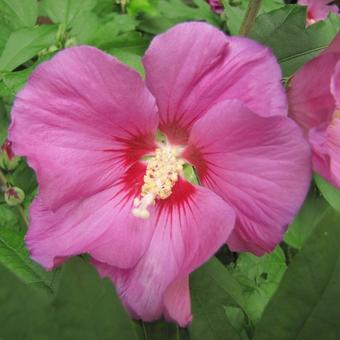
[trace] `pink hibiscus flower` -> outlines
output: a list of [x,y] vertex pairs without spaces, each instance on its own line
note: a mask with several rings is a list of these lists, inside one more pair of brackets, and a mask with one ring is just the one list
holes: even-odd
[[298,0],[298,4],[303,6],[307,6],[307,25],[310,25],[318,21],[326,19],[328,15],[331,12],[336,13],[340,12],[337,6],[330,3],[333,1],[327,0]]
[[[207,260],[227,241],[233,250],[250,250],[259,255],[272,250],[282,238],[283,233],[302,203],[308,188],[311,174],[310,151],[299,127],[287,117],[287,105],[279,67],[270,50],[246,38],[230,37],[205,23],[185,23],[176,26],[153,40],[143,59],[146,75],[145,83],[138,74],[112,57],[92,47],[84,46],[67,49],[36,68],[25,87],[18,95],[13,108],[10,135],[15,153],[28,157],[28,162],[36,171],[39,183],[39,193],[30,210],[30,227],[25,240],[33,258],[49,270],[70,256],[88,252],[101,275],[112,279],[124,304],[133,316],[147,321],[159,318],[162,314],[184,326],[191,320],[188,274]],[[184,162],[196,167],[201,185],[193,185],[183,178]],[[157,142],[156,135],[159,128],[166,137],[165,143]]]
[[221,2],[219,1],[221,0],[207,0],[207,1],[209,4],[212,10],[217,13],[222,13],[224,10],[224,8]]
[[340,32],[330,45],[323,53],[306,64],[295,74],[290,83],[288,93],[290,112],[291,117],[301,126],[312,148],[312,158],[314,170],[338,188],[340,188],[340,77]]

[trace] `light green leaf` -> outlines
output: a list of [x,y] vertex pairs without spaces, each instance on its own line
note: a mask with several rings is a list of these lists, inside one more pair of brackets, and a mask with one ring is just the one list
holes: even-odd
[[255,331],[254,340],[286,340],[290,339],[307,340],[314,339],[331,340],[340,339],[340,325],[339,321],[340,311],[340,291],[339,287],[340,277],[340,213],[331,209],[322,219],[311,236],[305,243],[301,251],[296,255],[288,268],[276,293],[268,305]]
[[340,190],[339,190],[334,187],[327,181],[320,176],[315,173],[314,175],[314,179],[317,186],[320,191],[324,197],[332,207],[338,211],[340,211]]
[[118,35],[129,32],[131,34],[138,35],[136,36],[140,37],[137,32],[131,32],[137,27],[138,21],[134,18],[128,15],[119,15],[115,13],[107,16],[108,21],[100,25],[93,33],[87,42],[99,48],[110,49],[117,39],[119,39]]
[[84,13],[89,11],[93,9],[96,5],[96,0],[43,0],[42,5],[45,12],[50,19],[55,23],[62,23],[69,27],[76,18]]
[[38,2],[35,0],[0,0],[0,20],[8,24],[11,29],[17,29],[27,27],[33,27],[36,23],[38,12]]
[[76,43],[79,44],[83,44],[88,42],[93,36],[96,31],[101,25],[99,22],[98,18],[94,13],[90,12],[84,12],[80,15],[78,15],[72,23],[71,36],[76,38]]
[[112,48],[114,49],[110,49],[110,53],[117,58],[122,62],[127,65],[134,69],[143,77],[144,77],[144,69],[141,61],[141,57],[138,55],[131,53],[125,51],[118,48]]
[[57,31],[55,25],[47,25],[31,28],[22,29],[12,33],[0,58],[0,71],[12,71],[17,67],[35,56],[44,49],[54,44],[55,40],[55,36]]
[[224,0],[223,2],[224,6],[224,11],[223,15],[225,18],[229,31],[231,35],[236,35],[239,33],[240,27],[241,25],[246,12],[246,6],[243,7],[239,6],[231,6],[228,0]]
[[225,312],[225,307],[230,306],[242,307],[244,303],[241,288],[237,282],[223,265],[215,257],[196,271],[190,276],[190,286],[192,302],[193,321],[189,328],[190,337],[192,340],[211,339],[239,339],[238,331],[234,329]]
[[250,319],[255,325],[261,317],[261,316],[265,307],[277,288],[286,269],[285,257],[281,248],[277,247],[273,252],[260,257],[255,256],[249,253],[244,253],[240,254],[235,265],[230,266],[229,268],[233,278],[237,280],[242,288],[242,293],[246,304],[245,309]]
[[329,207],[327,203],[324,199],[318,192],[315,188],[312,188],[309,193],[303,205],[298,214],[295,218],[293,222],[289,227],[284,239],[287,244],[297,249],[301,249],[301,248],[305,241],[310,235],[319,221],[325,213],[328,207]]
[[274,53],[278,59],[283,71],[285,77],[290,76],[305,63],[317,55],[324,49],[325,49],[338,32],[340,28],[340,17],[332,14],[328,20],[321,21],[306,28],[306,7],[294,5],[288,5],[277,10],[267,13],[261,15],[257,18],[250,35],[250,37],[272,48]]
[[0,73],[0,95],[3,96],[14,96],[27,81],[29,76],[33,70],[34,66],[25,69],[21,71],[13,72],[6,72]]

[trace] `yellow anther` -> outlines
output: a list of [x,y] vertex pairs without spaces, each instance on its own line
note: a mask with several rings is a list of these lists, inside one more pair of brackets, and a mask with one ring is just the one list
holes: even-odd
[[154,203],[156,199],[166,199],[171,195],[173,186],[174,186],[178,179],[179,172],[182,171],[184,162],[180,159],[177,158],[178,150],[177,150],[168,146],[156,149],[155,155],[147,161],[147,166],[146,173],[144,176],[144,183],[141,190],[141,199],[136,198],[134,201],[134,207],[132,211],[134,216],[142,218],[149,218],[149,212],[147,209],[150,205]]

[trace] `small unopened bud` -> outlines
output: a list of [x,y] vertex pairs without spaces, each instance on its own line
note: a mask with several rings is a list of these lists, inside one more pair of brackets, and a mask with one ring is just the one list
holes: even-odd
[[10,206],[15,206],[20,204],[24,201],[25,197],[25,194],[23,190],[17,187],[10,187],[5,190],[4,195],[5,202]]
[[12,149],[12,142],[11,142],[7,139],[6,138],[1,148],[1,151],[7,154],[7,155],[10,161],[11,160],[14,158],[14,153]]
[[14,153],[12,149],[12,143],[6,139],[2,146],[1,145],[0,160],[0,168],[5,169],[3,170],[11,171],[15,169],[18,165],[20,161],[20,158],[14,155]]

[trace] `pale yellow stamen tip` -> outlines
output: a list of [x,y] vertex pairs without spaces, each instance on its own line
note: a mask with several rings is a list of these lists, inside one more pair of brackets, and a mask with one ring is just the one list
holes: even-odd
[[147,161],[147,166],[146,173],[144,177],[144,183],[141,192],[142,199],[135,198],[134,203],[134,208],[131,210],[134,216],[145,219],[149,218],[150,214],[148,210],[149,205],[154,204],[156,199],[166,199],[171,195],[173,186],[174,186],[178,179],[179,174],[183,167],[184,162],[180,159],[177,158],[178,150],[168,147],[157,148],[154,156]]

